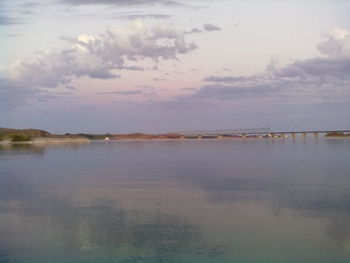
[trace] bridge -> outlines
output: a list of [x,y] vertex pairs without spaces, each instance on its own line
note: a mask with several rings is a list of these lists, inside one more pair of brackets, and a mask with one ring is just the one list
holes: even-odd
[[286,138],[289,134],[292,138],[296,138],[298,134],[305,138],[307,137],[307,134],[310,134],[317,138],[319,137],[319,134],[333,134],[337,135],[348,134],[350,135],[350,130],[290,130],[292,131],[282,130],[273,131],[268,127],[266,128],[258,128],[236,129],[224,129],[201,131],[189,131],[175,132],[181,135],[182,138],[195,138],[199,139],[208,138],[231,138],[229,137],[236,138]]

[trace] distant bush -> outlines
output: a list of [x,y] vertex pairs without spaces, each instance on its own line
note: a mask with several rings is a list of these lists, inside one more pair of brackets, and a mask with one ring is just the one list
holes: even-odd
[[326,133],[325,137],[342,137],[347,136],[342,132],[330,132]]
[[31,140],[31,136],[27,135],[13,135],[10,137],[12,142],[22,142],[29,141]]
[[0,141],[4,140],[4,136],[0,135]]

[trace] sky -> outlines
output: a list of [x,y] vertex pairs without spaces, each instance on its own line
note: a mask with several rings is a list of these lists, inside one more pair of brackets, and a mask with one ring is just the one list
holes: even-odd
[[149,132],[154,133],[183,131],[269,127],[273,130],[328,129],[350,129],[350,1],[320,0],[96,0],[0,0],[0,127],[44,129],[56,133],[105,133]]

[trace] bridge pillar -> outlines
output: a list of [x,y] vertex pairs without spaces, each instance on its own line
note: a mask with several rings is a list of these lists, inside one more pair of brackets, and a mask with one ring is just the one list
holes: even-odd
[[296,134],[295,133],[291,133],[291,136],[294,140],[296,138]]
[[307,133],[303,132],[302,135],[303,138],[305,139],[307,137]]
[[318,132],[314,132],[314,136],[316,140],[318,137]]

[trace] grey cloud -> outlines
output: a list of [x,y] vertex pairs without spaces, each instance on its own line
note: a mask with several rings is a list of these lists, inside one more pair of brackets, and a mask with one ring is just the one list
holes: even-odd
[[186,32],[186,34],[193,34],[200,33],[203,31],[197,28],[192,28],[191,30]]
[[137,14],[133,15],[122,15],[117,18],[129,19],[128,20],[146,19],[167,19],[172,17],[172,15],[160,14],[140,14],[136,15]]
[[143,71],[146,70],[142,67],[138,66],[125,66],[122,68],[126,70],[137,71]]
[[134,5],[146,5],[166,2],[163,0],[60,0],[60,2],[73,5],[123,5],[127,6]]
[[220,27],[207,23],[203,25],[204,30],[207,31],[220,31],[221,29]]
[[8,25],[18,24],[19,22],[18,20],[10,17],[6,16],[0,14],[0,26],[3,25],[3,26]]
[[296,62],[273,73],[276,78],[280,78],[288,80],[309,81],[313,82],[317,80],[323,83],[329,82],[340,81],[350,81],[350,60],[348,59],[319,58],[315,58]]
[[198,8],[198,7],[187,5],[182,3],[182,1],[162,0],[56,0],[56,2],[64,4],[74,5],[78,6],[79,5],[104,5],[125,6],[131,6],[156,5],[160,5],[164,7],[175,8],[185,7],[188,8]]
[[16,81],[8,80],[9,79],[0,78],[0,110],[7,110],[14,107],[17,107],[24,103],[25,99],[33,95],[33,94],[32,90],[28,89],[25,88],[24,83]]
[[4,110],[4,111],[23,106],[27,100],[36,100],[42,102],[46,101],[60,98],[66,95],[72,95],[72,92],[54,92],[41,89],[34,89],[27,86],[27,81],[18,81],[11,79],[0,78],[0,110]]
[[275,84],[271,85],[272,84],[263,84],[252,86],[240,87],[225,85],[215,84],[217,85],[210,85],[204,86],[199,90],[190,96],[190,98],[201,99],[212,99],[227,100],[247,98],[257,97],[262,95],[265,96],[276,93],[282,90]]
[[131,91],[122,91],[106,92],[97,92],[94,94],[99,95],[107,95],[105,94],[114,95],[112,94],[117,95],[129,95],[142,94],[142,91],[140,90],[133,90]]
[[190,91],[195,90],[195,88],[181,88],[181,90]]
[[20,14],[25,15],[33,15],[36,13],[32,11],[21,11]]
[[273,60],[262,73],[249,76],[209,76],[203,80],[212,84],[203,86],[198,90],[188,96],[188,98],[197,99],[206,99],[227,100],[247,98],[265,98],[270,97],[308,99],[317,99],[325,101],[329,100],[350,99],[350,45],[347,44],[349,40],[349,32],[342,30],[335,28],[326,35],[328,39],[317,47],[327,56],[322,58],[318,57],[310,59],[296,61],[281,67]]
[[18,37],[23,36],[23,34],[11,33],[13,34],[7,34],[3,36],[5,37]]
[[19,6],[21,7],[30,8],[34,8],[39,6],[42,4],[38,2],[27,2],[29,3],[24,3]]
[[36,95],[35,98],[37,101],[42,102],[47,102],[55,100],[58,100],[68,95],[71,99],[74,93],[72,92],[56,92],[44,90],[39,90]]
[[204,110],[214,105],[212,102],[206,101],[197,100],[195,104],[192,98],[183,97],[179,97],[177,98],[161,101],[155,101],[143,104],[138,106],[143,109],[152,111],[155,110],[165,110],[176,111],[181,110],[179,111],[196,110]]
[[163,78],[154,78],[151,80],[159,82],[160,81],[167,81],[167,79]]
[[170,7],[183,7],[184,5],[178,2],[174,1],[163,1],[162,4],[163,6]]
[[153,86],[145,85],[137,85],[138,88],[149,89],[147,90],[152,90],[155,88]]
[[206,78],[203,80],[209,82],[226,83],[230,83],[241,82],[247,80],[247,78],[246,77],[238,76],[240,77],[228,76],[221,77],[219,76],[211,76]]
[[[22,15],[35,15],[37,10],[41,7],[45,5],[45,2],[40,3],[38,2],[30,2],[26,3],[23,3],[18,5],[17,8],[18,8],[17,11]],[[47,2],[46,4],[48,4]]]
[[133,101],[129,100],[120,100],[116,101],[113,101],[110,103],[115,104],[119,104],[129,106],[138,106],[138,104]]
[[276,69],[272,71],[268,70],[263,73],[246,77],[240,76],[209,76],[203,80],[214,84],[204,86],[190,96],[193,98],[197,98],[201,99],[205,98],[225,100],[234,99],[258,97],[279,96],[297,96],[305,98],[308,94],[315,98],[325,98],[326,94],[332,94],[331,91],[338,91],[333,93],[343,96],[349,96],[348,92],[343,88],[350,85],[350,60],[346,59],[319,58],[297,61],[287,66],[280,69]]

